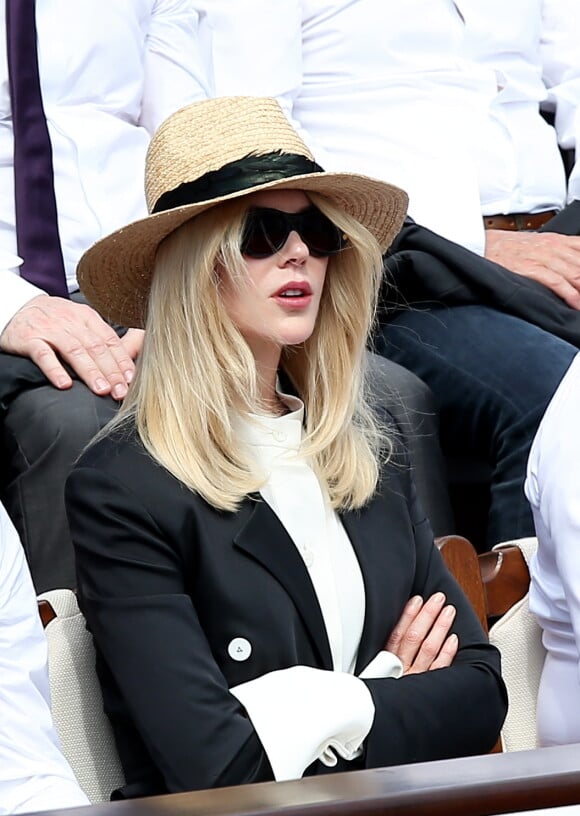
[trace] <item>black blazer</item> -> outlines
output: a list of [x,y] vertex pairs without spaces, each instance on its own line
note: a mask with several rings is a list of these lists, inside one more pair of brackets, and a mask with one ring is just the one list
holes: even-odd
[[[128,783],[118,795],[129,797],[273,779],[272,770],[250,721],[228,688],[275,670],[299,664],[331,670],[331,654],[319,604],[301,556],[273,511],[256,495],[245,500],[237,513],[219,512],[183,486],[148,456],[132,430],[99,441],[84,454],[67,481],[66,500],[77,561],[79,601],[95,640],[105,706],[113,725]],[[458,610],[454,629],[460,637],[460,650],[451,668],[400,678],[367,680],[377,713],[361,759],[330,769],[315,761],[306,774],[397,764],[487,752],[493,746],[507,710],[498,652],[488,644],[472,609],[447,571],[433,542],[429,525],[417,503],[409,469],[394,459],[385,466],[377,496],[361,511],[343,513],[342,519],[361,566],[366,592],[366,612],[357,665],[358,672],[382,649],[409,596],[443,590]],[[250,659],[239,663],[231,659],[226,648],[234,637],[245,637],[253,646]]]

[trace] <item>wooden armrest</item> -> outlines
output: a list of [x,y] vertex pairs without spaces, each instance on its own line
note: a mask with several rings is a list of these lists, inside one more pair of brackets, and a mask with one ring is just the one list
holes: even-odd
[[41,620],[44,628],[46,628],[51,621],[55,619],[57,615],[55,611],[51,605],[47,600],[38,600],[38,609]]
[[491,618],[503,615],[516,603],[526,595],[529,589],[530,576],[527,564],[519,547],[510,545],[490,552],[481,554],[478,558],[485,595],[487,615]]
[[478,556],[476,551],[472,544],[464,537],[455,535],[450,535],[436,539],[436,543],[448,568],[463,590],[474,609],[486,633],[488,632],[487,613],[487,605]]
[[448,568],[465,592],[487,633],[490,618],[496,618],[504,614],[528,592],[530,579],[529,570],[520,548],[515,545],[509,545],[478,555],[469,541],[461,536],[450,535],[435,540]]

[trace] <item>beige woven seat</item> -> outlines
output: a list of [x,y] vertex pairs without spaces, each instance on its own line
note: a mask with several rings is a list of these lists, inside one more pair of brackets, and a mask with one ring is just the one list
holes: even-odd
[[65,589],[50,591],[39,596],[39,605],[48,642],[49,673],[53,715],[64,753],[84,791],[92,803],[108,801],[112,790],[125,782],[115,746],[111,728],[102,706],[102,697],[95,669],[95,654],[91,636],[86,629],[84,618],[79,609],[74,592]]
[[[498,648],[502,656],[502,673],[508,690],[509,702],[508,712],[501,735],[503,751],[516,751],[527,750],[539,747],[536,724],[536,708],[540,679],[546,655],[542,640],[542,630],[529,609],[527,592],[522,599],[514,604],[491,628],[489,634],[490,641]],[[504,543],[495,548],[500,553],[503,548],[515,545],[519,548],[528,567],[537,547],[537,538],[527,538]]]

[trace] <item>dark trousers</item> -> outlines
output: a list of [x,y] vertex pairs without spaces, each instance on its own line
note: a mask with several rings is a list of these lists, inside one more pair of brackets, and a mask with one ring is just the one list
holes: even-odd
[[533,520],[523,489],[530,446],[546,407],[577,351],[575,347],[523,320],[483,306],[470,306],[414,308],[400,313],[383,325],[378,345],[383,354],[412,370],[428,384],[434,395],[440,418],[441,442],[445,456],[468,455],[488,461],[492,467],[491,506],[488,520],[487,545],[534,534]]
[[[0,468],[0,496],[21,538],[37,593],[56,588],[75,588],[76,584],[73,549],[64,506],[64,482],[77,457],[92,438],[116,413],[118,405],[111,397],[97,397],[81,382],[75,379],[71,388],[61,391],[52,386],[31,359],[0,353],[0,448],[2,464]],[[71,297],[78,302],[86,302],[78,292]]]
[[[37,593],[57,588],[74,588],[76,584],[73,552],[64,505],[64,482],[75,460],[90,440],[115,414],[118,405],[110,398],[96,396],[81,382],[75,381],[71,389],[60,391],[47,383],[22,390],[11,402],[0,425],[0,435],[2,450],[2,499],[21,537]],[[4,355],[0,354],[0,381],[3,377]]]
[[[378,351],[412,370],[430,386],[440,413],[441,441],[446,460],[468,459],[478,472],[482,463],[489,463],[491,474],[491,505],[486,538],[479,529],[478,542],[480,547],[534,533],[532,518],[523,490],[529,448],[547,404],[580,346],[580,314],[545,287],[482,258],[408,220],[386,258],[385,309],[381,312]],[[575,201],[546,223],[542,230],[572,235],[580,233],[580,202]],[[454,504],[458,515],[463,511]]]

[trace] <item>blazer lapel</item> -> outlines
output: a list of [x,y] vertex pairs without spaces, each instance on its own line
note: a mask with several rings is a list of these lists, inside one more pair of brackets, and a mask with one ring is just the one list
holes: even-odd
[[297,548],[278,518],[266,502],[258,496],[248,520],[234,538],[234,545],[256,560],[276,578],[292,599],[310,636],[323,668],[332,670],[332,658],[327,634],[318,599],[306,568]]
[[[355,512],[346,512],[341,518],[358,559],[362,574],[365,590],[365,615],[363,629],[358,651],[355,674],[363,670],[375,656],[377,652],[376,644],[377,632],[386,631],[385,608],[383,595],[388,584],[373,555],[377,544],[376,539],[378,535],[387,535],[387,530],[377,531],[365,523],[361,523],[360,513]],[[382,591],[377,584],[382,585]]]
[[385,645],[388,635],[400,616],[402,606],[408,597],[414,568],[414,556],[412,540],[413,533],[407,512],[407,506],[397,489],[383,488],[383,494],[380,499],[372,501],[360,511],[347,512],[340,516],[357,556],[363,577],[365,589],[365,618],[357,658],[355,673],[361,672]]

